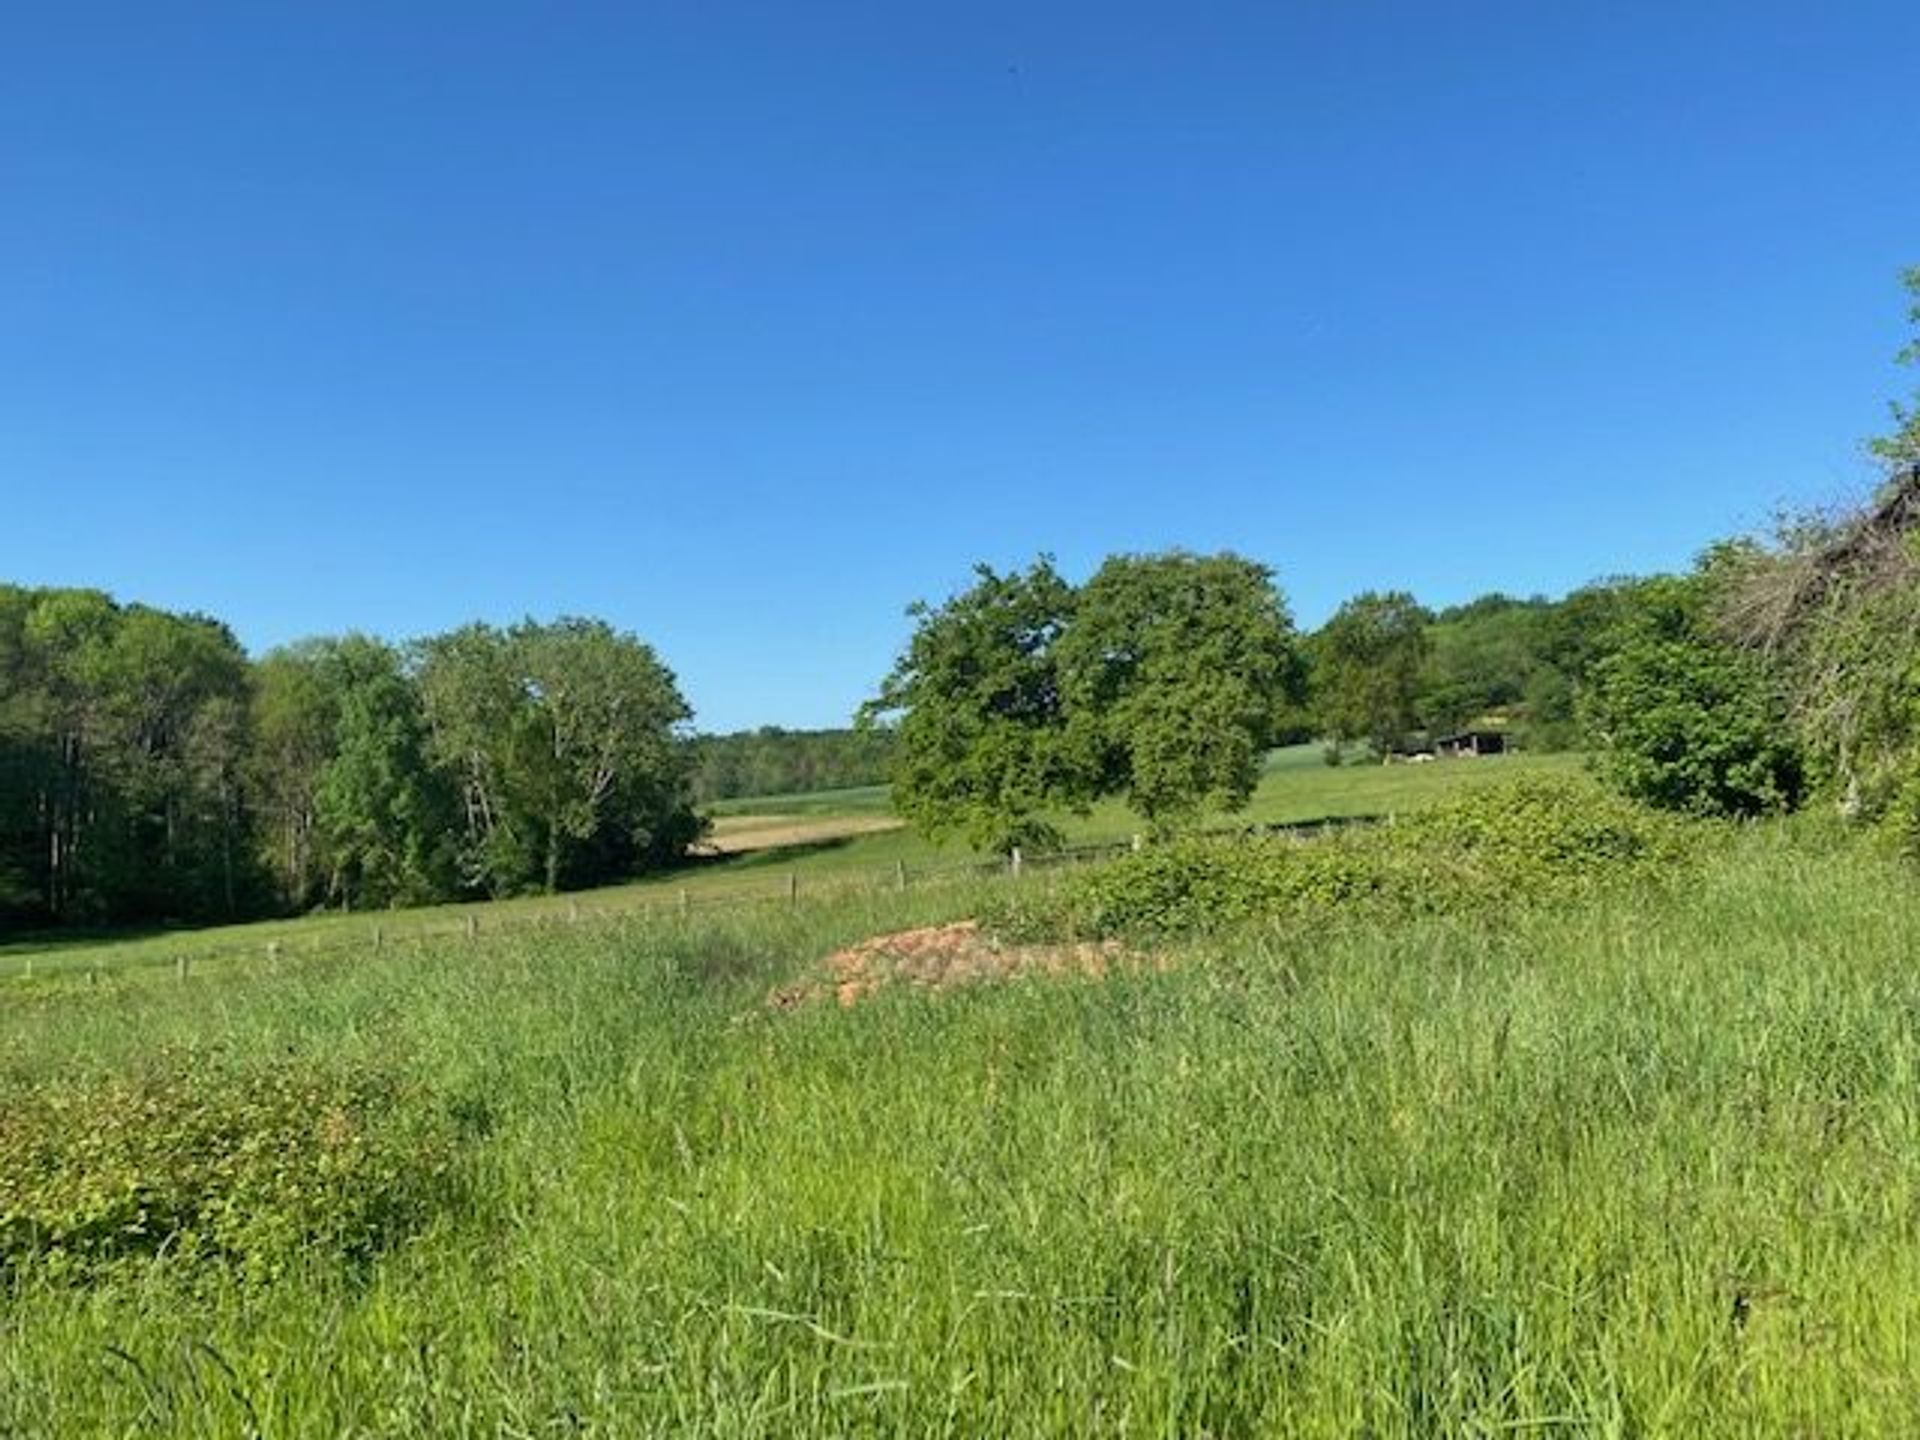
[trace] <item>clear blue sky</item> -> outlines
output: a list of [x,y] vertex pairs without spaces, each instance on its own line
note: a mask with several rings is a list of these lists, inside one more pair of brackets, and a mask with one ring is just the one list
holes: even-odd
[[1906,333],[1897,269],[1920,261],[1920,3],[1644,3],[876,4],[61,4],[12,4],[0,22],[0,579],[82,585],[227,618],[250,648],[352,627],[404,638],[475,618],[599,614],[657,644],[709,727],[840,723],[892,659],[910,599],[948,594],[978,558],[1009,565],[1048,549],[1077,574],[1114,549],[1228,547],[1270,562],[1306,624],[1362,587],[1403,586],[1438,604],[1495,588],[1556,591],[1603,573],[1678,566],[1711,537],[1865,484],[1859,444],[1913,379],[1891,363]]

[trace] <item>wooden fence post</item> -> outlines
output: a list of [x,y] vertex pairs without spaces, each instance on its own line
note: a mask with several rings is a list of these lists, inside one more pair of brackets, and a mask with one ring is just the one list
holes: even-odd
[[691,902],[688,890],[684,886],[679,889],[679,906],[683,916],[690,911]]
[[797,904],[798,890],[798,874],[790,873],[787,880],[787,897],[790,905]]
[[1016,846],[1010,851],[1009,866],[1011,874],[1015,877],[1021,876],[1023,868],[1023,853],[1021,847]]
[[30,980],[33,978],[34,970],[34,961],[32,955],[29,954],[24,961],[24,978]]
[[903,859],[897,859],[895,869],[896,889],[903,892],[907,887],[907,870]]
[[373,949],[377,954],[384,948],[384,934],[382,925],[375,925],[373,932]]
[[176,959],[176,974],[179,981],[184,983],[188,979],[189,969],[189,958],[183,954]]
[[469,941],[477,940],[479,932],[479,923],[477,915],[469,914],[466,918],[466,935]]
[[568,904],[568,917],[569,923],[578,923],[581,914],[578,900],[570,898]]

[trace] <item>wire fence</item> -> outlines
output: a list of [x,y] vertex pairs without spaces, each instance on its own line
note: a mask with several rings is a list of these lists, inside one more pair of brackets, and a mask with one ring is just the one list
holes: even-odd
[[[409,919],[405,912],[326,916],[309,929],[289,928],[264,936],[197,937],[191,932],[131,941],[120,954],[87,947],[31,951],[9,958],[0,950],[0,982],[84,975],[91,984],[112,975],[171,968],[182,982],[203,965],[250,958],[272,962],[425,946],[437,941],[476,943],[501,936],[571,929],[582,926],[682,920],[701,914],[758,907],[789,906],[971,881],[1018,878],[1107,860],[1143,847],[1142,836],[1124,840],[1069,846],[1028,855],[1017,849],[1005,858],[913,866],[899,860],[888,866],[814,874],[791,870],[767,884],[703,888],[694,883],[655,882],[641,891],[600,890],[545,898],[535,906],[514,911],[482,903]],[[1209,831],[1213,838],[1313,837],[1332,829],[1371,823],[1383,817],[1357,816]]]

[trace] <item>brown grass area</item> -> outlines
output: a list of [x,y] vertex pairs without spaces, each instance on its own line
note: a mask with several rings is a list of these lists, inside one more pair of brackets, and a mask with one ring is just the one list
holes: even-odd
[[900,829],[904,822],[893,816],[876,815],[825,817],[754,815],[718,818],[706,840],[696,850],[711,854],[730,854],[814,843]]
[[830,998],[849,1007],[888,985],[903,984],[926,990],[942,990],[962,985],[1006,980],[1029,974],[1099,978],[1122,968],[1164,968],[1166,961],[1131,953],[1114,941],[1065,945],[1007,945],[986,936],[976,921],[969,920],[877,936],[837,952],[825,959],[820,976],[775,990],[768,1000],[776,1009]]

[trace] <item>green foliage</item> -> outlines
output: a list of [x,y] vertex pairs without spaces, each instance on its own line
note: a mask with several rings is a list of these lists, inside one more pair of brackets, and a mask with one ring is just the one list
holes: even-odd
[[1191,822],[1205,809],[1229,812],[1245,808],[1284,712],[1303,695],[1303,675],[1289,615],[1268,568],[1233,555],[1170,554],[1110,557],[1081,589],[1073,619],[1059,642],[1059,665],[1072,750],[1100,756],[1101,792],[1121,795],[1158,832]]
[[1894,852],[1908,862],[1920,862],[1920,766],[1916,766],[1894,792],[1885,809],[1883,819],[1884,831]]
[[1586,701],[1588,726],[1602,745],[1601,770],[1628,795],[1661,808],[1699,815],[1749,816],[1791,809],[1804,791],[1804,764],[1783,709],[1758,664],[1715,635],[1707,617],[1713,576],[1704,571],[1691,578],[1650,581],[1639,590],[1613,652],[1595,665]]
[[1852,806],[1869,819],[1905,806],[1920,774],[1920,530],[1906,539],[1911,554],[1883,584],[1837,588],[1792,648],[1781,653],[1775,661],[1795,702],[1808,747],[1818,758],[1821,776],[1851,798]]
[[983,850],[1050,843],[1058,837],[1049,816],[1083,811],[1098,798],[1120,794],[1157,830],[1189,821],[1207,807],[1240,808],[1253,790],[1263,756],[1302,689],[1290,620],[1268,570],[1240,557],[1169,554],[1111,557],[1084,587],[1071,587],[1044,557],[1023,573],[1002,574],[978,566],[976,584],[937,608],[917,604],[910,612],[917,624],[906,651],[862,716],[866,725],[895,721],[897,752],[892,791],[897,810],[931,838],[957,835]]
[[688,796],[692,757],[679,729],[689,714],[670,674],[646,646],[597,622],[574,620],[495,631],[481,625],[425,644],[416,657],[365,635],[306,641],[249,663],[229,630],[212,620],[117,603],[101,592],[0,586],[0,922],[56,926],[230,920],[275,911],[396,905],[623,878],[678,856],[700,829]]
[[1366,739],[1380,752],[1423,735],[1431,737],[1491,720],[1532,751],[1568,750],[1579,746],[1578,700],[1594,663],[1608,651],[1632,583],[1615,578],[1579,588],[1558,600],[1489,593],[1429,616],[1406,594],[1357,596],[1308,642],[1314,663],[1313,700],[1321,734],[1349,740]]
[[701,735],[693,742],[697,761],[692,792],[699,803],[740,798],[804,794],[885,784],[892,764],[894,733],[887,727],[799,731],[769,726],[725,735]]
[[893,722],[896,751],[892,798],[899,813],[931,839],[959,836],[977,849],[1001,851],[1051,842],[1058,835],[1046,817],[1051,811],[1084,809],[1100,788],[1092,757],[1071,749],[1062,700],[1056,648],[1075,611],[1075,592],[1044,556],[1023,572],[998,573],[986,565],[976,566],[976,583],[937,608],[918,602],[908,612],[917,623],[906,650],[860,716],[864,726]]
[[691,756],[678,731],[691,714],[671,674],[647,645],[598,621],[569,618],[546,624],[528,621],[503,631],[478,623],[420,644],[420,691],[435,757],[459,780],[465,819],[463,859],[469,881],[496,895],[538,887],[548,891],[614,877],[677,855],[698,833],[690,801]]
[[1337,921],[1432,915],[1495,915],[1506,909],[1587,894],[1597,887],[1655,880],[1688,854],[1689,841],[1675,824],[1584,780],[1540,778],[1490,785],[1391,824],[1376,824],[1312,837],[1190,838],[1155,846],[1089,871],[1070,874],[1055,887],[1001,900],[989,922],[1009,937],[1028,940],[1147,939],[1218,933],[1254,923],[1323,925]]
[[155,1256],[229,1262],[251,1277],[270,1278],[304,1255],[363,1260],[424,1223],[452,1197],[456,1133],[451,1120],[416,1087],[378,1070],[308,1062],[239,1066],[204,1054],[158,1055],[133,1073],[101,1079],[10,1085],[0,1096],[0,1274],[29,1267],[58,1276],[98,1276],[124,1263]]
[[1551,608],[1544,600],[1524,601],[1496,594],[1439,614],[1427,628],[1429,648],[1415,706],[1420,726],[1435,733],[1459,730],[1491,712],[1509,711],[1527,699],[1532,682],[1541,671],[1537,655],[1542,618]]
[[[1869,442],[1870,451],[1892,473],[1920,464],[1920,395],[1906,404],[1895,400],[1890,406],[1894,428],[1890,433]],[[1915,328],[1915,337],[1899,354],[1900,361],[1910,365],[1920,365],[1920,265],[1904,271],[1901,278],[1910,300],[1909,321]]]
[[271,653],[257,666],[253,718],[264,848],[290,908],[322,904],[353,908],[425,902],[455,893],[457,885],[451,838],[456,826],[452,786],[430,756],[419,693],[397,649],[370,637],[352,636],[312,641]]
[[1382,755],[1395,749],[1419,723],[1418,703],[1423,672],[1433,645],[1428,630],[1432,615],[1406,592],[1367,592],[1346,601],[1313,637],[1311,648],[1313,687],[1324,731],[1336,741],[1367,739]]
[[105,922],[233,916],[252,906],[256,888],[244,806],[247,664],[230,631],[212,620],[117,604],[99,591],[0,588],[0,856],[0,905],[39,920]]

